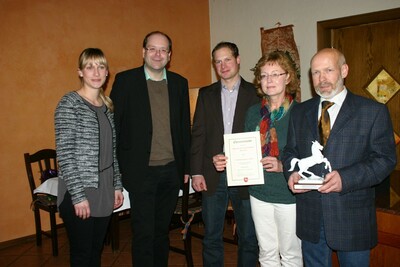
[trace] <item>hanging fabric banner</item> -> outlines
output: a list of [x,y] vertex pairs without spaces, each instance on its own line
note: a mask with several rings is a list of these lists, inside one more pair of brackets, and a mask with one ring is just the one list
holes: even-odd
[[268,29],[260,28],[261,34],[261,50],[263,55],[277,50],[284,51],[289,55],[294,62],[299,80],[299,83],[296,95],[296,99],[299,103],[301,101],[300,78],[300,60],[298,51],[297,46],[294,39],[293,29],[293,25],[281,26],[279,22],[275,25],[279,25],[275,28]]

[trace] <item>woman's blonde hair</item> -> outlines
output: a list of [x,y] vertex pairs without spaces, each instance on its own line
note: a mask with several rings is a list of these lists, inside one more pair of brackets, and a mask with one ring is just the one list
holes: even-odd
[[279,65],[285,72],[289,74],[290,78],[289,84],[287,84],[285,89],[287,94],[295,95],[300,83],[299,79],[294,62],[287,53],[277,50],[264,55],[260,58],[256,65],[252,70],[255,76],[254,81],[255,86],[257,90],[257,94],[260,96],[265,96],[265,94],[262,90],[261,85],[261,68],[268,63],[275,63]]
[[[107,70],[109,69],[108,64],[108,63],[104,54],[101,49],[95,48],[85,48],[87,49],[83,50],[79,57],[78,66],[80,70],[83,70],[89,62],[94,62],[100,65],[101,65],[105,66]],[[104,94],[104,91],[102,87],[100,90],[100,97],[107,107],[109,110],[113,111],[114,106],[112,101],[109,97]],[[81,77],[80,76],[81,82],[83,82],[83,78]]]

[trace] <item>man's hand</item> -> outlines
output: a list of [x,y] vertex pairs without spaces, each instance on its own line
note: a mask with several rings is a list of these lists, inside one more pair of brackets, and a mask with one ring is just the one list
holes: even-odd
[[202,175],[194,175],[196,176],[192,176],[192,186],[195,191],[199,192],[203,191],[207,191],[207,187],[204,176]]
[[336,171],[332,171],[325,176],[324,183],[318,190],[321,193],[340,192],[342,191],[342,180],[340,174]]
[[294,184],[298,183],[301,177],[298,173],[299,172],[293,172],[290,176],[288,180],[288,186],[291,191],[295,194],[300,193],[304,193],[309,191],[311,190],[299,189],[294,189]]
[[218,154],[213,157],[213,161],[214,167],[215,167],[217,171],[224,171],[226,167],[227,159],[228,159],[225,155],[221,154]]

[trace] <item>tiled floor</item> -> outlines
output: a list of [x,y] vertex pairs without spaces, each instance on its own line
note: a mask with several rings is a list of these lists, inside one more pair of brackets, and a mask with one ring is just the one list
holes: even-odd
[[[66,235],[64,229],[59,229],[59,256],[55,257],[51,256],[51,241],[48,237],[43,237],[43,243],[41,247],[37,247],[34,240],[23,244],[6,248],[0,250],[0,266],[21,267],[37,267],[41,266],[48,267],[65,267],[69,266],[69,249]],[[131,234],[129,218],[120,222],[120,251],[113,253],[110,246],[105,246],[102,257],[102,266],[113,266],[124,267],[131,266],[130,243]],[[225,243],[225,267],[231,267],[236,266],[236,253],[237,249],[236,245]],[[197,238],[192,238],[192,245],[194,266],[202,266],[201,246],[201,240]],[[187,266],[184,255],[170,251],[169,262],[169,266],[177,267],[180,266]],[[171,245],[183,248],[182,236],[179,230],[170,233]],[[226,222],[225,237],[232,238],[232,225]],[[192,229],[197,232],[202,233],[204,229],[199,225],[193,225]]]

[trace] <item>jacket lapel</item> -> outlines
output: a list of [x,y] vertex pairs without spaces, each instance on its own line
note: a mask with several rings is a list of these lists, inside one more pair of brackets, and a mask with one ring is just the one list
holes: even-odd
[[221,83],[220,81],[216,83],[215,83],[211,90],[212,90],[210,94],[211,98],[208,102],[211,106],[212,113],[215,114],[214,118],[216,121],[216,126],[218,131],[222,134],[224,133],[223,116],[222,112],[221,95]]
[[241,77],[241,83],[239,88],[237,100],[235,110],[234,118],[232,128],[232,133],[244,132],[243,125],[248,107],[249,100],[251,96],[250,97],[250,93],[254,94],[256,92],[250,92],[243,86],[244,82],[244,81]]
[[353,104],[352,103],[353,99],[353,95],[348,90],[346,98],[343,103],[330,133],[329,139],[334,138],[339,133],[351,119],[356,111]]
[[[175,87],[175,91],[174,88],[176,85],[176,84],[173,78],[174,77],[169,74],[169,71],[166,72],[167,76],[167,84],[169,101],[170,125],[176,125],[177,122],[178,124],[178,119],[177,121],[176,116],[180,113],[174,110],[178,107],[178,106],[176,102],[182,100],[174,93],[177,91]],[[172,129],[176,129],[175,127],[171,127],[171,131],[172,133]]]
[[312,139],[319,141],[318,122],[318,110],[319,106],[320,98],[314,98],[313,103],[312,101],[311,106],[305,115],[311,130],[312,134]]

